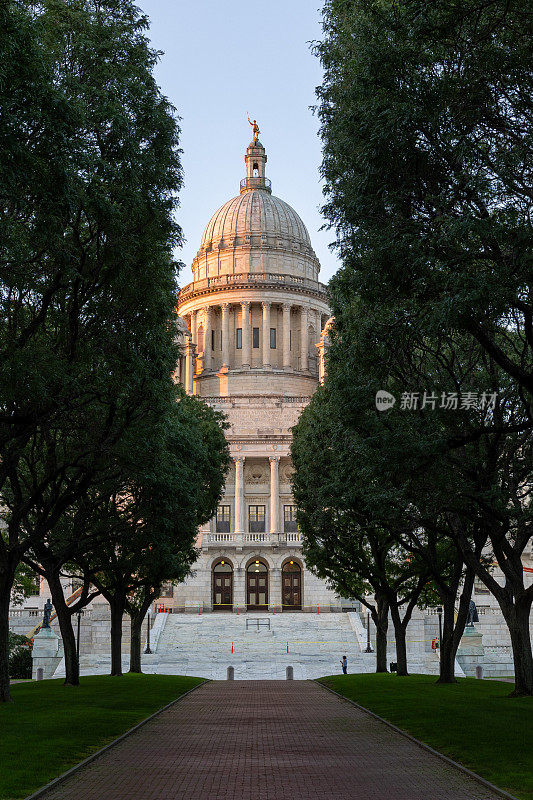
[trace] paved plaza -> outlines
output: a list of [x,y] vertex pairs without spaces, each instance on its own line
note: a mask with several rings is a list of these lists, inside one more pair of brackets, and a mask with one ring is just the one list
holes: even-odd
[[495,800],[500,796],[372,717],[311,681],[237,681],[206,683],[42,797],[48,800],[208,800],[397,800]]

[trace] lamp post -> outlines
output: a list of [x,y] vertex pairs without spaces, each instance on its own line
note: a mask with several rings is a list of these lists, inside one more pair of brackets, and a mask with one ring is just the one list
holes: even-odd
[[76,649],[76,653],[78,664],[79,668],[80,648],[80,638],[81,618],[84,613],[84,610],[80,610],[76,612],[77,614],[77,630]]
[[148,610],[147,615],[147,634],[146,647],[144,653],[145,654],[152,654],[152,651],[150,647],[150,630],[151,614],[150,610]]
[[439,625],[439,667],[442,671],[442,649],[441,645],[442,641],[442,620],[443,608],[439,606],[437,610]]
[[367,612],[367,646],[365,652],[368,653],[372,653],[373,651],[371,646],[370,635],[370,614],[371,613]]

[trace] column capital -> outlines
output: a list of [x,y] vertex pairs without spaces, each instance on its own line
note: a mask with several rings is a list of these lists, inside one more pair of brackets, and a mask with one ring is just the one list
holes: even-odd
[[223,312],[229,310],[231,304],[228,302],[222,302],[224,303],[220,303],[220,306]]
[[270,301],[261,301],[261,304],[263,308],[270,308],[272,304],[272,302]]
[[282,307],[284,311],[290,311],[292,308],[293,304],[289,302],[283,302],[282,305]]
[[238,462],[241,463],[245,461],[245,455],[238,454],[240,455],[236,455],[232,456],[233,459],[236,464]]
[[242,307],[248,307],[251,305],[251,301],[247,300],[241,300],[240,303]]
[[279,463],[281,456],[279,455],[272,455],[270,456],[269,457],[269,461],[272,463],[277,462],[275,463]]

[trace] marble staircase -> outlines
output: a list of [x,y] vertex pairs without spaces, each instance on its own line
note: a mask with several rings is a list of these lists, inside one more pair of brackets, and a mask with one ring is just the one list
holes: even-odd
[[[366,645],[366,633],[357,612],[332,614],[294,613],[277,614],[249,612],[238,614],[215,613],[198,615],[184,614],[158,614],[152,629],[151,646],[153,653],[142,657],[142,669],[146,673],[193,675],[218,680],[226,679],[228,665],[234,667],[236,680],[272,679],[285,680],[287,666],[293,666],[295,680],[309,679],[340,672],[340,661],[343,655],[347,656],[349,673],[373,672],[375,668],[375,653],[364,653]],[[409,671],[438,674],[438,660],[432,652],[428,653],[416,648],[409,648]],[[101,653],[81,654],[81,674],[108,674],[110,666],[110,655]],[[388,654],[388,661],[395,661],[394,643],[392,639]],[[54,677],[64,676],[64,666],[60,664]],[[128,656],[123,654],[123,669],[128,670]],[[261,621],[258,627],[255,622],[256,618]]]

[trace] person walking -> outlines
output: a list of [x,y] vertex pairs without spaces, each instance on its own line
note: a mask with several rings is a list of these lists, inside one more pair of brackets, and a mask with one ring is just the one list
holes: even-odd
[[347,659],[346,655],[344,655],[340,663],[341,663],[343,674],[347,674]]

